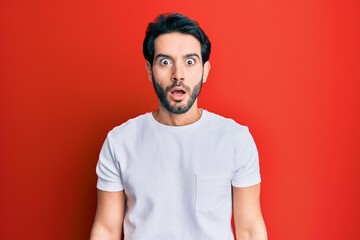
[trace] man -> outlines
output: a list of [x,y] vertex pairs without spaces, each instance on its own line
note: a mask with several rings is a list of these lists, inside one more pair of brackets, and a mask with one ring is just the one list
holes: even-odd
[[164,14],[148,25],[143,47],[148,77],[152,82],[159,101],[159,107],[156,111],[134,118],[110,131],[101,150],[97,167],[98,181],[98,205],[90,240],[102,240],[119,239],[123,233],[126,240],[226,240],[235,239],[231,224],[231,218],[233,212],[237,239],[267,240],[266,228],[261,214],[259,198],[260,192],[260,179],[258,157],[255,144],[247,128],[227,119],[198,107],[197,98],[210,70],[209,58],[211,46],[207,36],[196,22],[180,14]]

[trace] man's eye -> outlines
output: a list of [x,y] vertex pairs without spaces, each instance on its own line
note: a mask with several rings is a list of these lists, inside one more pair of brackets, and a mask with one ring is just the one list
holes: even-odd
[[170,63],[171,62],[167,59],[163,59],[159,62],[163,65],[169,65]]
[[195,60],[193,59],[187,59],[186,62],[187,65],[194,65],[195,64]]

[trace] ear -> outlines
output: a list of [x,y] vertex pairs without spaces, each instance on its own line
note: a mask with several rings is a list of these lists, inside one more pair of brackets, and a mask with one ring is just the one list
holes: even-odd
[[148,79],[151,81],[153,80],[152,77],[152,69],[151,65],[147,60],[146,62],[146,66],[145,66],[147,70]]
[[203,83],[205,83],[207,79],[208,75],[210,71],[211,66],[209,61],[208,61],[204,63],[203,70]]

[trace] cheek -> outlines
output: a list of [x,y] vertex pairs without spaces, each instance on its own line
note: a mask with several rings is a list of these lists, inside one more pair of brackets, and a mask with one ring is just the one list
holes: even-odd
[[158,82],[160,83],[161,82],[167,82],[170,77],[169,78],[169,74],[168,74],[164,71],[154,71],[153,74],[154,79]]
[[192,70],[193,71],[188,72],[187,77],[189,79],[192,81],[197,83],[201,78],[203,74],[203,71],[201,67],[197,68]]

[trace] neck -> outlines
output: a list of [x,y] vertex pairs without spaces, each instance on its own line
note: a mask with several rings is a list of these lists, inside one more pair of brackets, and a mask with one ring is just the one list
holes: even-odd
[[181,114],[175,114],[168,111],[163,107],[161,105],[158,110],[157,110],[152,113],[154,118],[160,123],[171,126],[182,126],[191,124],[199,120],[202,114],[202,109],[198,108],[195,104],[185,113]]

